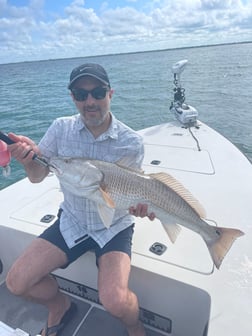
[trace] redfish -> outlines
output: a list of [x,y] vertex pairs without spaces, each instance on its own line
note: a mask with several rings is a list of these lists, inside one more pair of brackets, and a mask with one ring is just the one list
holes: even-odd
[[171,241],[174,243],[180,230],[179,224],[201,235],[207,246],[215,266],[219,269],[223,259],[237,237],[242,236],[244,233],[238,229],[221,227],[209,225],[205,220],[205,212],[203,208],[200,204],[183,185],[170,175],[166,173],[156,173],[146,174],[140,171],[125,167],[119,163],[113,163],[82,158],[73,158],[55,157],[50,159],[51,169],[56,175],[62,185],[69,191],[75,195],[89,199],[97,203],[97,210],[104,224],[107,228],[111,225],[114,215],[115,209],[128,210],[131,206],[135,206],[139,203],[148,204],[148,212],[154,212],[156,216],[161,222],[165,229]]

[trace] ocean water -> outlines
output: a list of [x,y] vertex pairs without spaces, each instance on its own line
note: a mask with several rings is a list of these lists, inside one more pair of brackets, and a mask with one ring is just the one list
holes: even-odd
[[[173,75],[170,67],[179,60],[186,59],[190,61],[182,75],[182,85],[185,89],[186,102],[198,110],[200,120],[206,123],[234,143],[248,158],[252,160],[252,43],[237,44],[190,48],[127,54],[123,54],[69,59],[51,60],[10,64],[0,64],[0,130],[7,132],[13,132],[31,137],[37,143],[53,120],[58,117],[75,114],[76,110],[71,100],[67,86],[71,70],[76,66],[86,62],[96,62],[102,64],[108,72],[112,86],[115,91],[112,101],[112,112],[121,120],[136,130],[174,119],[169,110],[170,104],[173,98]],[[13,159],[11,163],[11,175],[6,178],[0,174],[0,189],[5,187],[24,177],[25,173],[21,165]]]

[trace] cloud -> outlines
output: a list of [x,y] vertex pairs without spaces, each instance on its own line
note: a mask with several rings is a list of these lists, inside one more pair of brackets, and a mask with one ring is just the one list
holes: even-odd
[[44,2],[40,0],[30,1],[29,6],[18,7],[10,6],[6,0],[0,0],[0,63],[4,62],[82,56],[111,53],[125,52],[178,47],[205,44],[244,41],[251,39],[252,13],[252,5],[250,1],[232,0],[179,0],[175,1],[165,0],[156,0],[144,3],[144,9],[139,9],[138,1],[126,1],[124,6],[118,6],[110,9],[109,1],[101,3],[100,9],[86,8],[84,0],[76,0],[70,3],[61,14],[45,11]]

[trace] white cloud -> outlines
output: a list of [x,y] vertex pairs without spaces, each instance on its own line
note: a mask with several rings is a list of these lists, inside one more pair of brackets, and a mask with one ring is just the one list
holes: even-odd
[[81,56],[100,54],[146,50],[164,48],[180,47],[194,45],[243,41],[251,39],[252,15],[252,5],[250,1],[246,2],[239,0],[157,0],[145,3],[145,8],[144,12],[137,9],[137,1],[127,1],[128,5],[110,9],[108,1],[102,3],[99,13],[92,8],[86,8],[84,0],[76,0],[66,7],[63,16],[56,13],[44,13],[42,0],[31,0],[29,7],[19,7],[9,6],[6,0],[0,0],[0,63],[12,61]]

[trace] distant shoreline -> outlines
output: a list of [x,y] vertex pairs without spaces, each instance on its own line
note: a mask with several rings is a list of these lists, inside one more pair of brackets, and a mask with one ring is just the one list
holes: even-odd
[[244,41],[242,42],[231,42],[215,44],[208,44],[204,45],[190,46],[173,48],[157,49],[153,50],[135,51],[130,52],[114,53],[95,55],[90,55],[82,56],[68,57],[62,58],[48,59],[34,60],[28,61],[24,61],[5,63],[1,63],[0,66],[3,65],[13,64],[22,63],[44,62],[51,61],[57,61],[62,60],[90,58],[90,57],[95,58],[107,56],[126,55],[134,54],[147,53],[147,52],[152,53],[164,51],[175,50],[191,49],[196,48],[218,47],[227,45],[248,44],[252,43],[252,41]]
[[156,52],[174,50],[179,50],[197,48],[210,47],[221,46],[230,45],[243,44],[247,44],[252,43],[252,41],[244,41],[242,42],[232,42],[216,44],[211,44],[194,46],[190,46],[173,48],[158,49],[152,50],[148,50],[132,52],[119,53],[115,53],[100,55],[89,56],[79,57],[74,57],[69,59],[92,57],[111,56],[117,55],[132,54],[136,54],[150,52]]

